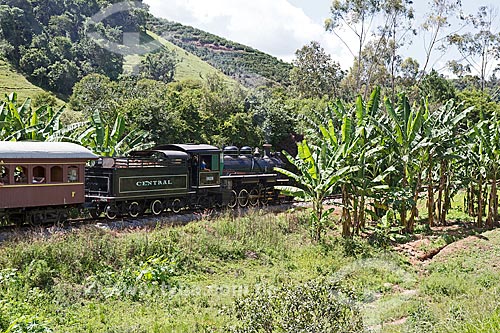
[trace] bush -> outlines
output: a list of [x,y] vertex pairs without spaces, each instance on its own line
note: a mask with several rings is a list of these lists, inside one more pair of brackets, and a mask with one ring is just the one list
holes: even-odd
[[34,316],[21,316],[12,323],[4,333],[52,333],[53,331],[47,323],[43,320]]
[[36,260],[36,259],[31,262],[27,268],[25,273],[26,283],[30,288],[37,287],[42,289],[49,288],[53,285],[54,281],[53,278],[54,272],[45,260]]
[[266,288],[255,289],[247,296],[236,301],[233,314],[239,321],[238,325],[227,328],[226,331],[246,333],[257,332],[364,332],[364,327],[359,309],[355,306],[353,294],[346,290],[342,290],[337,284],[319,278],[299,285],[286,285],[278,289]]

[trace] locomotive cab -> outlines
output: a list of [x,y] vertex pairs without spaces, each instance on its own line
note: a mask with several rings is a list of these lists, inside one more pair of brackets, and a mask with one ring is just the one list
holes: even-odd
[[218,189],[220,186],[220,179],[222,167],[221,162],[221,150],[218,148],[210,145],[202,144],[170,144],[157,147],[154,149],[164,149],[175,150],[187,153],[189,156],[188,161],[189,165],[190,183],[190,188],[195,191],[198,191],[206,189]]
[[194,153],[190,155],[190,161],[191,187],[198,189],[198,188],[217,187],[220,185],[220,154]]

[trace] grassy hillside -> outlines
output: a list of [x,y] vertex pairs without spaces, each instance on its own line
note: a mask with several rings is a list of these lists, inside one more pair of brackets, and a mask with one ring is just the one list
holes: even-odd
[[[28,81],[25,77],[14,70],[9,64],[4,61],[0,59],[0,98],[3,98],[4,94],[9,94],[13,92],[17,92],[19,100],[23,100],[28,97],[32,98],[37,95],[44,92],[44,90],[34,85]],[[64,101],[58,100],[59,104],[64,104]]]
[[235,81],[226,76],[219,70],[215,68],[195,55],[181,48],[159,36],[153,32],[148,31],[149,36],[160,43],[169,50],[174,51],[179,62],[176,67],[175,76],[175,80],[188,79],[196,79],[205,78],[209,75],[213,74],[217,74],[225,77],[228,83],[235,83]]

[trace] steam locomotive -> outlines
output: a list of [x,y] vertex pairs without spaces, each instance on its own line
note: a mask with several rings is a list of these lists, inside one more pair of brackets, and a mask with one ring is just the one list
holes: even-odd
[[26,223],[55,222],[67,219],[68,209],[86,207],[94,218],[103,214],[110,220],[124,214],[134,218],[148,212],[157,216],[168,210],[177,213],[184,209],[193,208],[201,209],[225,206],[233,208],[280,202],[288,199],[275,189],[276,184],[285,184],[289,180],[275,172],[273,168],[285,166],[279,155],[270,151],[270,145],[265,145],[262,153],[249,147],[227,147],[222,150],[214,146],[202,144],[177,144],[161,145],[149,150],[132,152],[128,157],[98,157],[85,148],[71,143],[17,142],[0,142],[0,220],[4,223]]

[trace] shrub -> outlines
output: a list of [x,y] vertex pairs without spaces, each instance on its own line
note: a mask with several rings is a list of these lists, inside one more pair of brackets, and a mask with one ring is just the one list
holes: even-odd
[[54,282],[53,278],[54,272],[45,260],[36,260],[36,259],[31,262],[27,268],[25,273],[26,283],[30,288],[37,287],[42,289],[51,287]]
[[14,321],[7,329],[4,333],[52,333],[53,331],[48,324],[43,320],[35,316],[21,316]]
[[319,278],[299,285],[285,285],[278,289],[266,288],[255,289],[244,298],[237,300],[232,314],[239,320],[239,325],[230,327],[226,331],[246,333],[259,332],[364,332],[364,327],[360,313],[354,302],[353,294],[346,290],[342,290],[337,284]]

